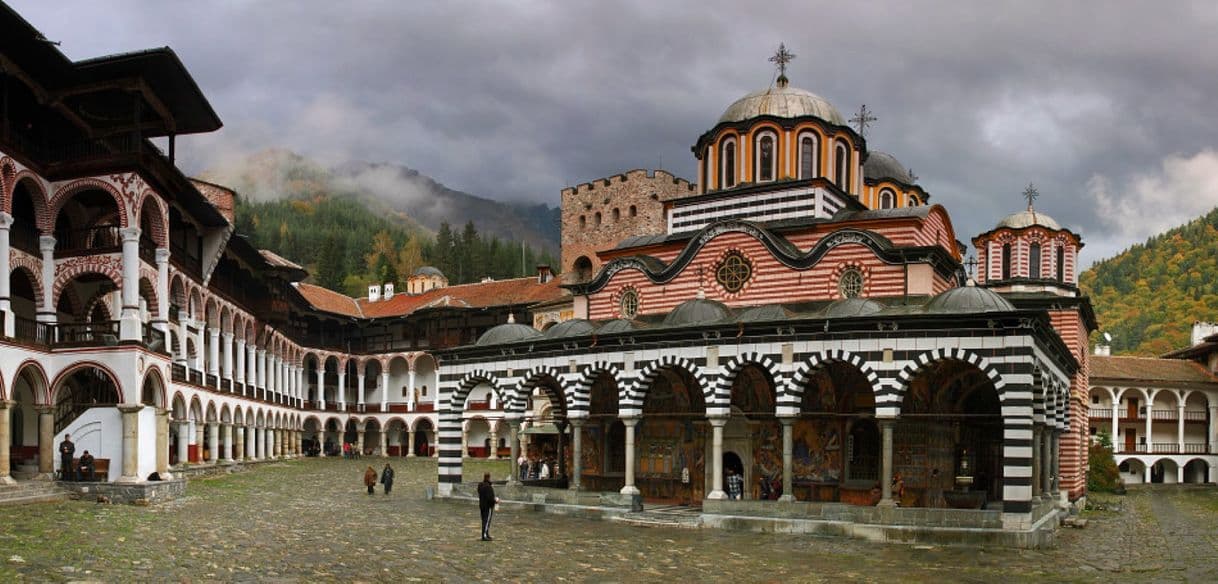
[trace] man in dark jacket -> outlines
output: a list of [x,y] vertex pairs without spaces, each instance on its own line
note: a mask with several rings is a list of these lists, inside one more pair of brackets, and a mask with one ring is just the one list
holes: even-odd
[[493,487],[490,480],[490,473],[485,473],[483,481],[479,484],[477,488],[482,526],[482,541],[488,541],[493,540],[489,533],[489,529],[495,505],[500,501],[495,495]]
[[387,462],[381,474],[380,481],[384,488],[384,494],[389,495],[392,489],[395,472]]
[[59,447],[59,451],[61,456],[61,480],[68,481],[75,480],[79,480],[74,468],[73,461],[75,446],[70,439],[70,434],[65,434],[64,439]]

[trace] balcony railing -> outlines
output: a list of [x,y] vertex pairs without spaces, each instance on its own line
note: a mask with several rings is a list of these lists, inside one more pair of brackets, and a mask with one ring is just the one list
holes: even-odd
[[1152,420],[1160,420],[1164,421],[1171,420],[1175,420],[1179,417],[1176,409],[1156,409],[1151,411]]
[[185,366],[177,363],[171,364],[171,379],[175,382],[179,382],[183,383],[187,382],[187,370]]
[[14,316],[14,337],[18,342],[42,346],[49,346],[53,344],[55,337],[55,332],[53,326],[47,323],[40,322],[18,316]]
[[103,225],[93,227],[58,231],[55,233],[56,243],[55,256],[60,257],[78,255],[86,253],[93,254],[106,253],[121,250],[122,240],[119,225]]
[[1183,453],[1188,454],[1203,454],[1208,453],[1209,449],[1207,444],[1203,443],[1185,443],[1184,446]]
[[62,346],[114,346],[118,344],[119,336],[119,321],[106,321],[104,322],[74,323],[60,323],[51,325],[55,331],[55,345]]
[[33,227],[19,221],[13,224],[10,230],[10,245],[14,248],[24,251],[36,257],[41,257],[39,238],[39,232]]
[[1186,422],[1206,422],[1208,419],[1208,412],[1204,410],[1184,410],[1184,418]]
[[153,351],[165,355],[169,355],[169,349],[166,342],[165,336],[165,332],[154,327],[149,323],[143,323],[143,340],[146,346]]
[[1091,407],[1089,410],[1089,418],[1094,419],[1111,419],[1113,412],[1111,408],[1097,407]]

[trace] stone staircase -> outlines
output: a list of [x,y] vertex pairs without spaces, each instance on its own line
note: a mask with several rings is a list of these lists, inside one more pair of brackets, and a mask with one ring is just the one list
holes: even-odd
[[70,499],[70,494],[52,481],[19,481],[15,484],[11,485],[0,484],[0,506],[19,505],[35,503],[62,502]]
[[645,527],[662,527],[692,529],[697,529],[702,526],[701,507],[675,506],[659,506],[637,512],[633,512],[613,517],[613,520],[633,525]]

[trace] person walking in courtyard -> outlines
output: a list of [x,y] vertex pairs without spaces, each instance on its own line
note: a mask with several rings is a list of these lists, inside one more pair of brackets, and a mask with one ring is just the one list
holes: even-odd
[[728,474],[727,478],[729,499],[737,500],[742,498],[743,488],[743,477],[735,472],[733,468],[728,468]]
[[61,480],[67,481],[77,479],[73,466],[73,460],[75,449],[75,445],[70,439],[70,435],[65,433],[64,438],[59,447],[59,452],[61,456]]
[[384,495],[389,495],[392,489],[395,474],[389,463],[386,464],[381,474],[380,481],[384,488]]
[[364,474],[364,483],[367,488],[367,494],[372,496],[377,480],[377,474],[372,466],[368,466]]
[[490,478],[490,473],[484,473],[483,481],[478,485],[477,490],[479,500],[479,504],[482,529],[481,536],[481,541],[489,541],[493,540],[489,532],[490,525],[495,507],[499,501],[495,494]]

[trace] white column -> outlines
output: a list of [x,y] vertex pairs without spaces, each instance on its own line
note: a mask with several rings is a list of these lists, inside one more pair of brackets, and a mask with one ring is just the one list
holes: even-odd
[[237,339],[235,353],[235,383],[243,385],[246,381],[246,343],[244,339]]
[[219,388],[220,368],[220,329],[212,326],[208,330],[210,342],[208,348],[208,361],[207,373],[216,377],[216,387]]
[[138,466],[138,449],[140,444],[139,435],[139,413],[145,406],[138,404],[133,405],[121,405],[117,407],[121,413],[122,425],[122,470],[121,475],[117,482],[124,483],[130,483],[141,482]]
[[357,375],[357,401],[358,405],[363,406],[365,403],[365,386],[366,376],[361,367]]
[[140,230],[137,226],[120,229],[122,240],[122,270],[121,295],[122,305],[120,317],[120,339],[138,341],[142,339],[142,323],[139,307],[139,268],[140,264],[139,249]]
[[1111,424],[1112,428],[1111,438],[1113,446],[1113,451],[1117,453],[1122,452],[1122,444],[1119,438],[1119,429],[1120,409],[1119,400],[1112,405],[1112,420]]
[[1212,454],[1218,453],[1218,405],[1209,405],[1208,434],[1208,452]]
[[255,435],[257,444],[256,449],[256,458],[262,460],[266,458],[266,444],[265,429],[260,427],[255,427]]
[[245,458],[248,460],[252,460],[256,459],[256,440],[253,426],[247,426],[242,430],[246,433],[245,448]]
[[[1185,443],[1185,407],[1183,403],[1178,406],[1178,452],[1184,453]],[[1181,471],[1183,468],[1181,465]]]
[[265,389],[266,387],[267,376],[266,373],[266,350],[260,347],[257,351],[257,358],[256,362],[257,370],[257,387]]
[[[571,418],[570,421],[572,429],[572,464],[571,477],[569,483],[569,489],[575,491],[579,491],[580,487],[583,469],[582,460],[582,429],[585,420],[581,418]],[[497,431],[491,434],[492,442],[492,454],[491,458],[497,458]]]
[[625,417],[621,419],[625,428],[625,472],[624,485],[620,492],[621,494],[630,495],[638,495],[639,491],[635,485],[635,428],[639,419],[638,417]]
[[188,318],[186,311],[179,307],[178,314],[177,332],[178,346],[178,351],[175,357],[175,362],[184,367],[189,367],[187,347],[187,335],[189,334],[187,326]]
[[[15,323],[10,301],[11,291],[10,234],[10,229],[15,219],[11,214],[0,211],[0,311],[4,316],[4,325],[3,336],[12,337],[15,333]],[[9,451],[5,450],[0,456],[7,456]]]
[[39,243],[42,259],[42,305],[38,308],[37,321],[55,323],[57,316],[54,304],[53,286],[55,279],[56,267],[54,253],[56,239],[51,236],[44,235],[39,238]]
[[218,462],[220,453],[219,426],[218,422],[209,422],[207,425],[209,449],[210,458],[209,458],[208,462],[214,463]]
[[778,500],[785,501],[795,501],[793,486],[793,424],[796,418],[784,416],[779,418],[782,428],[782,433],[783,489],[783,493]]
[[337,399],[340,409],[345,411],[346,407],[345,384],[346,374],[345,367],[338,372],[338,378]]
[[324,380],[324,363],[318,362],[319,367],[316,372],[316,378],[318,409],[325,409]]
[[233,426],[229,423],[223,423],[223,442],[224,444],[222,457],[222,461],[226,463],[233,463]]
[[380,409],[383,412],[387,410],[387,401],[389,378],[389,374],[387,370],[382,371]]
[[723,449],[723,429],[726,423],[727,419],[723,417],[710,417],[709,421],[712,427],[712,466],[713,470],[712,485],[712,490],[707,496],[708,499],[726,499],[727,495],[723,489],[723,471],[722,467]]
[[152,321],[153,326],[165,333],[166,350],[169,350],[168,344],[170,340],[168,319],[169,315],[169,261],[170,253],[167,248],[157,248],[155,252],[155,260],[157,268],[157,313],[159,317]]
[[197,347],[195,369],[201,372],[206,372],[205,362],[207,349],[204,336],[205,334],[205,324],[202,322],[196,322],[197,327],[196,340],[196,349]]
[[188,461],[188,447],[190,438],[189,423],[185,421],[177,421],[177,433],[178,439],[177,441],[178,465],[186,465]]
[[230,381],[230,383],[234,381],[233,368],[233,334],[225,331],[222,335],[222,350],[221,373],[222,378]]
[[1146,416],[1145,427],[1147,448],[1146,453],[1153,453],[1154,448],[1152,428],[1153,408],[1153,399],[1146,404],[1145,409]]
[[408,386],[407,397],[408,409],[413,412],[415,408],[415,384],[416,374],[412,365],[408,372]]
[[893,499],[892,485],[893,471],[893,435],[895,420],[889,419],[879,420],[882,433],[881,470],[880,484],[882,496],[878,506],[896,506],[899,502]]

